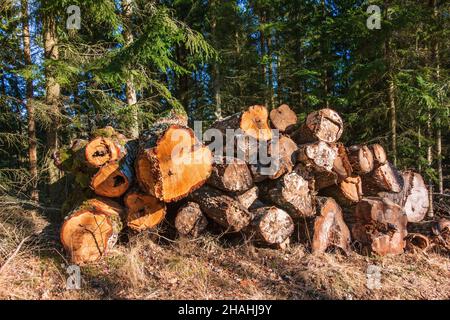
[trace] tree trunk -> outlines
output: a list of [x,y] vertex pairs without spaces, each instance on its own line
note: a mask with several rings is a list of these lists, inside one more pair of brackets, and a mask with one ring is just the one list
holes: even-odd
[[127,193],[124,198],[124,203],[126,207],[126,222],[128,227],[136,231],[141,231],[157,227],[164,219],[166,214],[166,208],[165,204],[154,197],[143,193],[137,188],[128,192]]
[[[48,154],[52,154],[58,149],[58,132],[60,128],[60,93],[61,89],[51,65],[46,65],[45,69],[46,85],[45,83],[46,91],[45,103],[49,108],[49,115],[51,122],[47,129],[47,150]],[[59,60],[59,55],[56,20],[50,13],[43,16],[44,50],[45,59],[55,61]],[[52,162],[50,162],[48,171],[49,175],[49,184],[52,185],[59,179],[59,172]],[[50,194],[52,198],[56,198],[57,194]],[[52,193],[57,191],[52,189]]]
[[193,202],[188,202],[187,204],[180,208],[177,212],[175,220],[175,226],[179,234],[184,237],[197,238],[205,229],[208,223],[207,219],[203,214],[198,204]]
[[190,200],[198,203],[202,211],[210,218],[218,224],[226,228],[231,232],[236,232],[241,230],[246,227],[250,223],[252,216],[250,212],[238,201],[218,190],[204,185],[203,187],[193,192],[189,197]]
[[[128,79],[125,86],[126,96],[127,105],[130,107],[131,115],[130,137],[133,139],[137,139],[139,136],[139,120],[136,91],[132,79]],[[132,27],[133,4],[132,0],[122,0],[122,7],[124,19],[123,36],[124,36],[125,44],[128,45],[132,44],[134,40]]]
[[[29,165],[31,180],[31,201],[39,201],[39,196],[37,187],[38,179],[37,154],[37,146],[35,120],[35,108],[33,104],[33,79],[26,79],[26,103],[28,126],[28,141],[29,145],[28,147]],[[31,46],[31,39],[29,27],[28,2],[27,0],[21,0],[21,8],[23,23],[23,49],[25,62],[25,66],[32,67]]]
[[60,234],[61,241],[67,253],[69,254],[71,262],[77,264],[83,264],[96,261],[111,249],[117,241],[118,235],[122,228],[121,218],[125,215],[123,208],[115,202],[107,199],[95,198],[85,202],[72,212],[65,220],[62,226]]
[[162,122],[155,125],[148,131],[143,134],[139,154],[135,164],[136,170],[136,177],[142,189],[152,195],[165,202],[171,202],[176,201],[186,196],[191,192],[204,184],[210,175],[212,170],[213,157],[210,150],[201,143],[195,136],[193,130],[187,127]]

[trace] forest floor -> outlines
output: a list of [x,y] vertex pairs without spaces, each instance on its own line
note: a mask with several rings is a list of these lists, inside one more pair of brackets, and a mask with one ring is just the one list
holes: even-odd
[[[35,211],[24,209],[18,204],[0,208],[0,299],[450,299],[450,260],[448,255],[435,253],[408,253],[392,257],[370,257],[352,253],[349,257],[338,253],[311,255],[301,244],[294,244],[286,251],[257,248],[247,243],[232,244],[212,236],[206,236],[196,240],[171,240],[144,233],[131,237],[126,241],[121,241],[105,259],[98,263],[81,268],[81,286],[80,290],[66,289],[67,263],[58,239],[58,225],[49,222]],[[367,272],[369,265],[380,266],[380,286],[368,289]]]

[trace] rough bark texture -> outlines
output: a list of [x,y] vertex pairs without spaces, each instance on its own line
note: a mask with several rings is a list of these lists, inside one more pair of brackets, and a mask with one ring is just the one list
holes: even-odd
[[356,223],[352,229],[352,234],[354,239],[359,241],[363,246],[380,255],[395,254],[403,253],[406,243],[405,238],[407,235],[407,218],[401,207],[397,205],[388,199],[382,198],[371,197],[362,199],[355,208],[355,217]]
[[78,264],[82,264],[96,261],[104,255],[107,251],[113,247],[117,240],[118,234],[122,228],[121,218],[124,214],[123,208],[117,203],[107,199],[99,198],[95,198],[85,202],[70,214],[65,220],[62,226],[60,234],[61,241],[72,263]]
[[253,186],[253,180],[252,175],[246,163],[243,161],[236,158],[224,157],[215,162],[213,166],[212,172],[207,182],[210,185],[224,191],[233,192],[240,192],[245,191],[249,189]]
[[[37,150],[35,115],[35,108],[33,104],[33,79],[26,79],[26,100],[27,118],[28,140],[28,148],[29,166],[31,179],[31,201],[39,201],[39,195],[37,187],[38,179]],[[21,0],[21,11],[23,22],[23,50],[25,63],[28,67],[32,67],[31,46],[31,42],[29,25],[28,4],[28,0]]]
[[186,196],[191,192],[204,184],[210,175],[212,168],[212,164],[213,158],[210,150],[206,147],[196,138],[192,129],[164,122],[156,125],[142,136],[140,151],[135,165],[137,179],[142,189],[152,195],[165,202],[170,202],[178,200]]
[[[61,88],[51,67],[46,63],[45,72],[45,76],[46,82],[45,87],[46,91],[45,102],[49,109],[49,116],[51,120],[51,124],[47,126],[47,142],[46,146],[50,155],[57,151],[59,145],[58,140],[58,132],[60,128],[60,96]],[[44,14],[43,19],[43,27],[44,53],[45,59],[56,61],[59,59],[59,53],[57,33],[57,26],[55,18],[50,14]],[[59,173],[56,167],[51,162],[48,170],[49,176],[49,185],[54,184],[59,178]],[[58,194],[51,194],[51,198],[56,198]],[[52,190],[56,192],[56,189]]]
[[261,197],[270,201],[286,211],[295,219],[307,216],[310,216],[314,214],[314,197],[310,189],[310,184],[305,178],[295,171],[291,172],[276,180],[273,180],[269,182],[265,182],[260,186],[261,192]]
[[160,224],[163,221],[166,214],[166,208],[165,204],[153,196],[144,193],[137,189],[133,189],[126,194],[124,198],[124,202],[127,209],[126,212],[126,221],[128,227],[136,231],[141,231],[154,228]]
[[403,182],[403,189],[398,193],[380,192],[379,196],[388,198],[403,208],[408,218],[408,222],[418,222],[424,219],[430,207],[429,200],[428,190],[421,175],[411,171],[406,171],[402,173]]
[[340,248],[346,253],[350,252],[350,245],[351,241],[350,232],[343,218],[342,210],[341,209],[334,199],[326,197],[317,197],[316,210],[315,216],[312,218],[308,218],[300,222],[299,227],[299,232],[300,238],[307,241],[311,245],[312,253],[321,253],[326,251],[331,248]]
[[403,187],[403,180],[402,176],[394,166],[389,162],[379,167],[369,174],[361,176],[363,185],[363,195],[374,196],[379,192],[385,191],[390,192],[394,192],[396,193],[401,191]]
[[197,190],[190,195],[189,199],[199,204],[200,207],[203,213],[220,225],[228,229],[232,232],[239,231],[248,225],[251,220],[251,213],[238,201],[218,190],[208,186],[204,186]]
[[338,113],[331,109],[326,108],[310,113],[307,117],[304,124],[293,134],[294,140],[299,144],[301,144],[318,141],[322,141],[330,143],[335,142],[341,137],[343,130],[343,122]]
[[281,132],[291,132],[294,128],[297,123],[297,117],[296,113],[292,110],[290,108],[287,104],[283,104],[276,108],[271,110],[269,115],[272,127],[279,130]]
[[196,238],[204,231],[208,223],[206,218],[203,214],[198,204],[193,202],[189,202],[179,209],[176,215],[175,222],[175,226],[178,232],[181,236],[188,237]]
[[292,234],[294,230],[294,224],[292,218],[284,211],[278,208],[271,206],[273,207],[262,207],[252,211],[254,217],[247,231],[254,236],[256,240],[269,245],[280,245],[286,241]]
[[371,152],[370,148],[364,145],[356,145],[348,148],[348,158],[352,167],[353,171],[357,174],[366,174],[371,172],[374,168],[374,163],[372,151]]

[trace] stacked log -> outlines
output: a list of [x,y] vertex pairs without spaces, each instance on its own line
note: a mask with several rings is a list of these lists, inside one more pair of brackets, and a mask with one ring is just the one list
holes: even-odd
[[130,140],[109,127],[95,131],[90,140],[75,140],[69,148],[59,150],[53,157],[56,165],[62,170],[73,173],[81,189],[86,188],[103,197],[115,199],[94,198],[77,207],[66,219],[61,230],[61,241],[74,263],[88,263],[99,259],[107,253],[123,226],[135,232],[156,229],[169,216],[167,225],[183,237],[197,238],[206,232],[228,233],[231,238],[241,235],[257,244],[277,248],[285,248],[294,234],[315,253],[324,253],[336,248],[345,253],[351,251],[351,240],[364,251],[380,255],[397,254],[412,246],[423,249],[435,243],[446,243],[450,228],[444,222],[427,228],[430,233],[418,230],[429,208],[428,191],[421,176],[413,171],[400,172],[389,160],[381,144],[344,146],[339,140],[343,132],[343,121],[337,112],[328,108],[315,111],[308,115],[303,123],[297,123],[297,115],[286,104],[269,111],[263,106],[256,105],[214,123],[211,128],[223,133],[235,132],[231,137],[223,138],[223,142],[232,142],[231,154],[221,154],[228,146],[220,150],[204,145],[187,125],[187,117],[174,114],[157,121],[140,135],[139,140]]

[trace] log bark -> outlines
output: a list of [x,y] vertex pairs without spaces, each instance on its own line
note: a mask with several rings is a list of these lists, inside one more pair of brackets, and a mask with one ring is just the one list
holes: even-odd
[[286,104],[282,104],[277,108],[271,110],[269,115],[270,119],[271,126],[276,129],[283,133],[284,132],[288,133],[292,131],[297,123],[297,116],[295,112]]
[[341,137],[343,130],[343,121],[337,112],[331,109],[326,108],[310,113],[307,117],[304,124],[293,134],[293,138],[298,144],[302,144],[319,141],[322,141],[330,143],[336,142]]
[[341,248],[347,255],[350,251],[350,244],[351,242],[350,231],[345,222],[344,222],[342,210],[333,198],[325,197],[316,197],[316,211],[314,217],[305,219],[299,223],[299,233],[300,239],[306,240],[311,245],[312,253],[322,253],[331,248]]
[[352,167],[354,173],[359,174],[366,174],[371,172],[374,168],[374,161],[372,152],[368,146],[362,145],[356,145],[348,148],[348,158]]
[[402,190],[398,193],[381,192],[377,195],[381,197],[386,197],[388,198],[403,208],[408,218],[408,222],[418,222],[424,219],[430,207],[428,189],[421,175],[411,171],[405,171],[402,173],[403,183],[404,181]]
[[377,168],[383,165],[388,161],[386,153],[383,147],[379,144],[373,144],[368,146],[371,151],[373,156],[374,166],[374,168]]
[[62,226],[60,234],[61,241],[66,251],[69,255],[71,263],[82,264],[97,261],[113,247],[117,240],[118,234],[122,228],[121,218],[124,216],[124,209],[117,203],[108,199],[96,198],[85,202],[67,216]]
[[345,179],[338,183],[338,185],[331,186],[320,191],[321,194],[327,196],[332,197],[337,201],[339,205],[347,207],[355,204],[359,202],[362,198],[362,184],[360,176],[353,176]]
[[142,189],[152,195],[165,202],[173,202],[185,197],[194,190],[203,185],[211,174],[213,157],[210,150],[201,143],[195,136],[193,131],[189,128],[168,123],[160,123],[152,128],[142,136],[139,154],[135,164],[137,180]]
[[216,121],[210,128],[221,130],[220,131],[225,135],[227,129],[231,129],[235,130],[239,129],[246,135],[254,138],[257,140],[266,141],[272,139],[272,133],[268,121],[268,111],[266,107],[259,105],[255,105],[242,112],[230,116],[221,120]]
[[133,183],[135,178],[134,165],[137,149],[137,141],[133,140],[127,143],[126,146],[127,150],[126,155],[122,160],[109,163],[100,168],[96,174],[92,178],[90,186],[93,191],[98,195],[111,198],[121,197]]
[[179,234],[184,237],[188,237],[195,238],[199,236],[206,228],[208,222],[206,218],[203,214],[198,204],[193,202],[189,202],[180,208],[177,212],[175,220],[175,226]]
[[288,213],[276,207],[270,206],[272,207],[262,207],[252,211],[254,217],[248,228],[247,232],[252,235],[257,242],[261,242],[268,245],[281,245],[291,236],[294,230],[294,222]]
[[124,203],[126,207],[126,222],[128,227],[133,230],[138,232],[157,227],[164,219],[166,214],[166,208],[165,204],[153,196],[144,193],[137,189],[133,189],[124,196]]
[[245,191],[249,189],[253,186],[253,180],[252,175],[246,163],[243,161],[236,158],[228,157],[222,157],[220,160],[215,162],[213,166],[212,172],[207,182],[210,185],[224,191],[231,192],[240,192]]
[[302,176],[296,171],[292,171],[291,173],[287,174],[276,180],[265,182],[260,186],[261,192],[261,197],[273,203],[288,212],[292,218],[296,219],[307,216],[310,216],[314,214],[314,196],[310,189],[310,185],[306,177]]
[[218,190],[208,186],[204,186],[190,194],[188,198],[192,201],[198,203],[203,213],[206,215],[218,224],[226,228],[231,232],[235,232],[239,231],[245,227],[250,223],[252,217],[250,212],[238,201]]
[[395,167],[389,161],[387,163],[377,168],[369,174],[363,175],[361,176],[363,185],[363,194],[370,196],[376,196],[378,192],[386,191],[389,192],[394,192],[396,193],[401,191],[403,187],[403,180],[402,176]]
[[401,207],[386,198],[368,197],[359,202],[355,208],[355,217],[356,223],[352,229],[353,238],[359,241],[362,245],[381,256],[391,254],[398,254],[403,253],[406,243],[405,238],[407,235],[407,218]]

